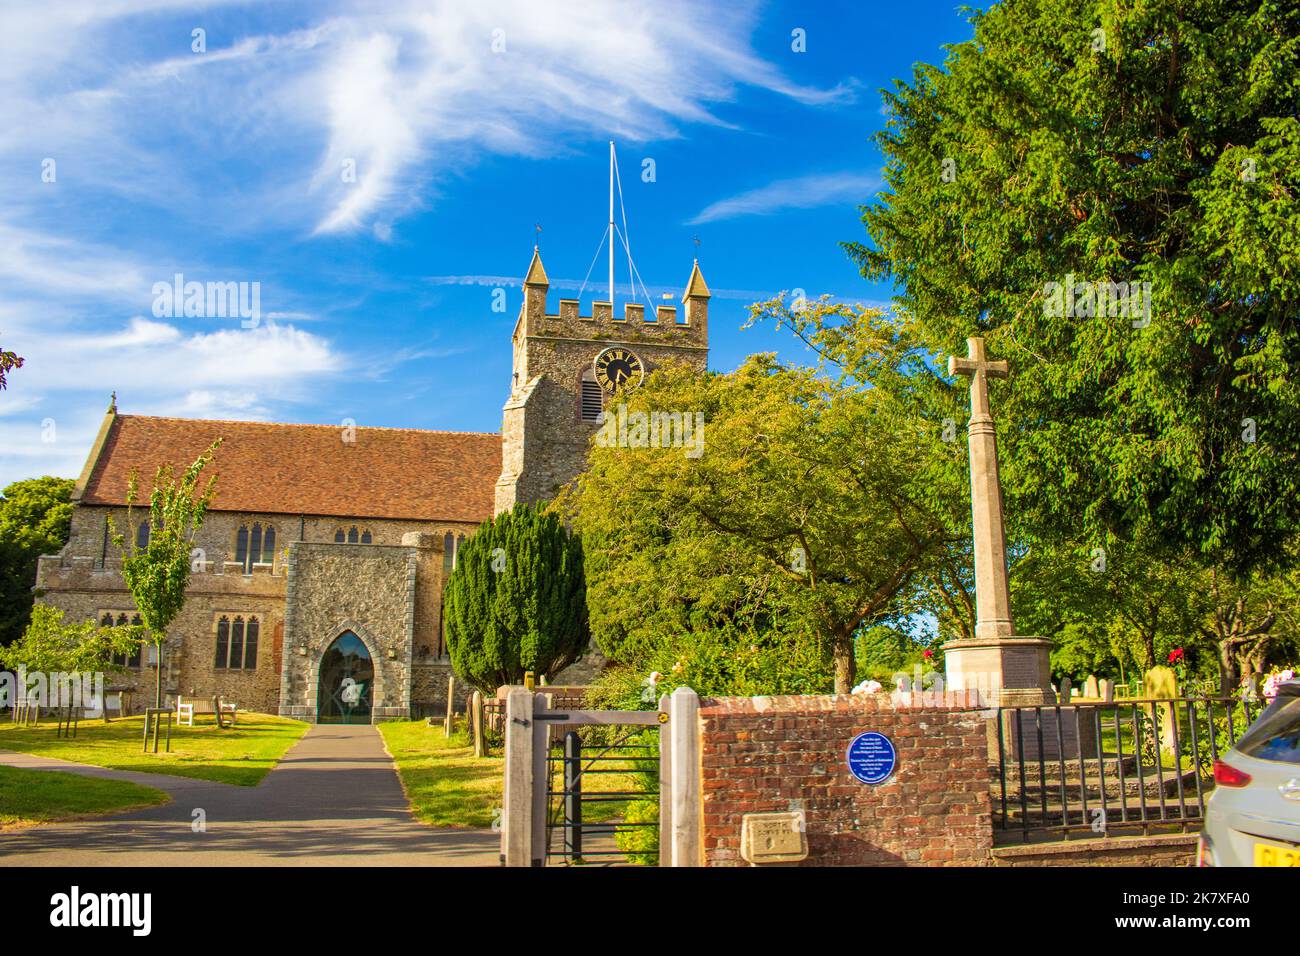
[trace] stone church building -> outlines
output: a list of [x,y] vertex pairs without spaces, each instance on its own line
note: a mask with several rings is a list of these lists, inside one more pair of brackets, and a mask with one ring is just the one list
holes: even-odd
[[[316,721],[362,721],[424,715],[444,706],[450,665],[442,635],[442,591],[460,545],[485,520],[519,502],[546,501],[584,469],[588,447],[615,390],[670,362],[706,368],[708,290],[696,263],[683,296],[683,309],[661,304],[648,316],[644,305],[628,302],[616,318],[610,302],[594,302],[592,316],[580,316],[578,300],[560,299],[556,315],[547,312],[548,279],[539,254],[534,251],[513,336],[512,377],[500,435],[391,428],[218,421],[126,415],[110,404],[75,488],[70,540],[61,553],[39,560],[37,598],[65,611],[69,618],[128,624],[137,618],[110,535],[109,517],[119,531],[147,541],[147,509],[136,509],[127,528],[126,494],[131,472],[137,472],[145,501],[153,474],[162,463],[183,471],[218,437],[223,442],[209,471],[218,473],[217,493],[198,539],[186,605],[167,633],[161,662],[166,693],[204,701],[219,693],[244,709]],[[137,688],[136,708],[151,700],[157,665],[150,645],[106,681]]]

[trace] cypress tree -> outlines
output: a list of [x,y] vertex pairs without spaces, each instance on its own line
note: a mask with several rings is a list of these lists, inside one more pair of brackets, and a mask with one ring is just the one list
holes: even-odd
[[581,538],[568,530],[556,515],[532,505],[520,504],[483,524],[458,552],[456,566],[449,576],[444,597],[444,632],[455,674],[488,694],[503,684],[521,683],[526,671],[550,678],[577,660],[586,649],[588,638],[586,595]]

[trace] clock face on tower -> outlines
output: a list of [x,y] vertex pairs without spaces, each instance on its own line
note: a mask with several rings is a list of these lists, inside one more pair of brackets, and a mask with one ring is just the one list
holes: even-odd
[[612,347],[604,350],[596,356],[593,365],[596,380],[605,391],[611,393],[623,386],[639,384],[644,375],[643,364],[637,355],[629,349],[618,347]]

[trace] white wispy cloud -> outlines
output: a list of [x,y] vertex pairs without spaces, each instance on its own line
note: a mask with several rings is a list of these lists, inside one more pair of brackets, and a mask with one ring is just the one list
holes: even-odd
[[[851,100],[857,91],[851,79],[827,89],[798,85],[753,51],[749,40],[758,18],[755,3],[703,4],[682,0],[572,0],[561,5],[524,0],[326,0],[284,5],[256,10],[247,19],[253,32],[232,36],[210,28],[205,53],[190,52],[190,30],[219,8],[248,6],[240,0],[67,0],[58,4],[21,0],[0,10],[0,160],[26,170],[37,142],[43,155],[74,165],[77,181],[157,204],[202,189],[228,222],[298,222],[307,232],[336,233],[367,229],[382,240],[391,236],[394,219],[430,203],[442,178],[458,175],[484,155],[549,156],[564,154],[577,137],[597,135],[637,141],[675,136],[687,123],[728,124],[718,110],[746,87],[761,88],[808,105]],[[270,160],[252,181],[223,185],[223,164],[261,154]]]
[[769,214],[789,209],[812,208],[839,203],[862,203],[881,187],[881,177],[857,172],[836,172],[813,174],[780,180],[712,203],[690,220],[687,224],[699,224],[744,216]]

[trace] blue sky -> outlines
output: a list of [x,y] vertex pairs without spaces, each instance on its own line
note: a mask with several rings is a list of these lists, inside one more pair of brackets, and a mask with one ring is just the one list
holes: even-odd
[[[891,290],[867,285],[837,244],[863,236],[856,208],[879,188],[881,156],[869,137],[884,125],[879,90],[971,33],[955,2],[697,3],[586,0],[549,4],[534,0],[179,3],[166,0],[18,0],[0,12],[0,345],[27,357],[0,397],[0,484],[41,474],[77,475],[112,390],[124,413],[497,431],[509,382],[509,339],[538,222],[552,305],[578,292],[607,220],[607,142],[616,140],[634,261],[652,296],[683,290],[698,236],[701,266],[711,289],[711,367],[728,370],[757,350],[799,355],[790,338],[764,327],[741,332],[747,303],[785,289],[882,302]],[[188,281],[259,283],[261,320],[251,329],[237,318],[157,315],[153,287],[179,273]],[[581,298],[604,298],[603,258]],[[627,259],[619,248],[618,279],[626,295]],[[505,289],[506,311],[491,310],[496,288]],[[794,30],[804,30],[805,51],[794,51]],[[654,162],[654,182],[642,181],[646,159]]]

